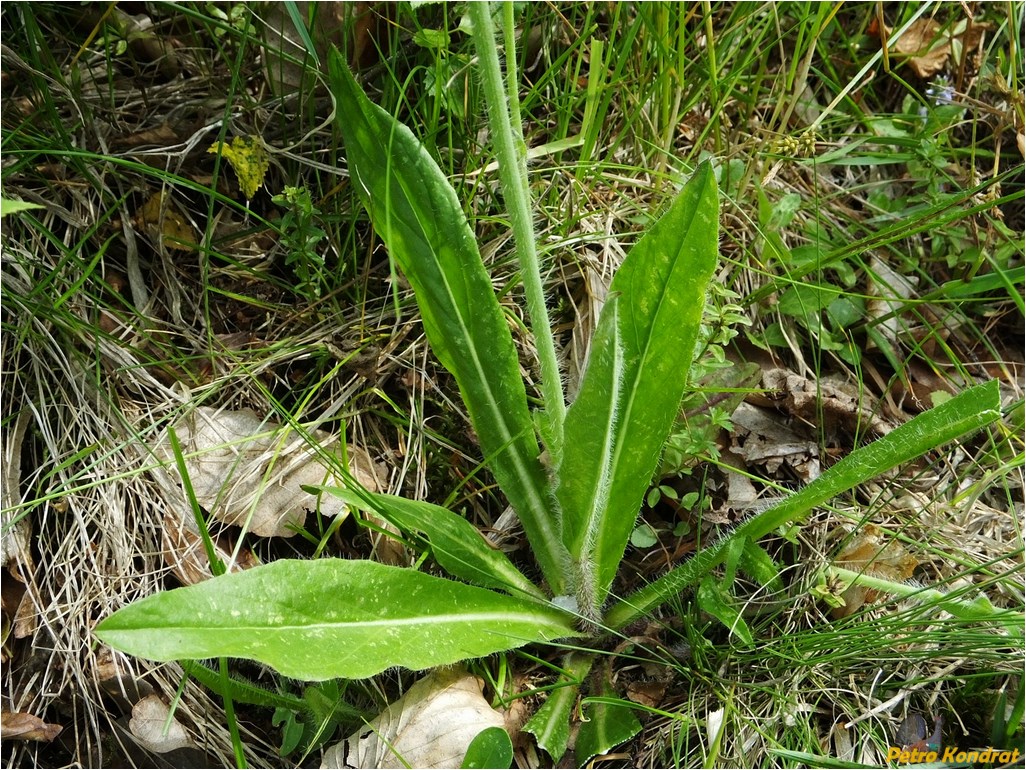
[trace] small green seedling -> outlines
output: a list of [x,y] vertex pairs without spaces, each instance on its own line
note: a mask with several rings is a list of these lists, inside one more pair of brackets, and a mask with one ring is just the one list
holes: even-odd
[[281,220],[281,243],[286,252],[286,263],[294,272],[298,282],[296,288],[297,293],[311,301],[317,300],[328,283],[324,258],[316,249],[326,235],[325,231],[315,224],[315,218],[322,213],[313,203],[309,191],[303,188],[286,186],[281,194],[272,197],[274,203],[287,209]]
[[[455,580],[358,559],[284,560],[149,597],[106,617],[95,629],[100,640],[129,653],[158,660],[240,657],[262,661],[289,677],[307,680],[368,677],[394,666],[423,669],[529,645],[616,632],[692,587],[742,641],[752,636],[726,597],[729,587],[708,576],[723,561],[770,585],[778,577],[758,540],[850,488],[998,418],[997,382],[976,386],[854,452],[803,489],[753,517],[676,569],[625,598],[611,595],[613,584],[668,437],[675,427],[700,329],[707,290],[717,264],[718,194],[712,165],[700,164],[668,209],[635,245],[614,278],[590,346],[588,364],[576,399],[567,407],[561,390],[534,251],[522,234],[530,228],[523,147],[509,117],[488,4],[469,5],[505,188],[503,197],[511,207],[543,377],[544,415],[532,416],[511,331],[453,188],[412,132],[367,98],[336,51],[329,57],[329,74],[351,177],[382,240],[414,289],[434,356],[454,375],[489,466],[524,527],[543,579],[533,582],[462,517],[439,506],[351,487],[330,490],[354,507],[365,509],[427,542],[438,564]],[[571,714],[597,654],[573,650],[562,661],[560,683],[525,727],[556,761],[566,752]],[[601,753],[641,729],[630,709],[615,705],[598,676],[577,746],[584,754]]]

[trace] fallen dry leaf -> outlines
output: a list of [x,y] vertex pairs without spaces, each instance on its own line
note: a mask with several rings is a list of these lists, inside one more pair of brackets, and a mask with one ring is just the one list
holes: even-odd
[[28,515],[29,509],[18,509],[20,503],[22,446],[31,420],[31,413],[25,409],[13,424],[13,428],[5,433],[2,468],[0,468],[0,523],[2,527],[0,538],[0,568],[11,565],[26,569],[23,574],[31,574],[34,570],[31,554],[30,542],[32,538],[31,520]]
[[131,148],[145,146],[165,147],[176,143],[180,140],[174,129],[166,121],[157,126],[141,131],[116,137],[112,142],[112,146],[118,148]]
[[605,275],[589,260],[582,260],[580,268],[583,275],[583,297],[576,306],[576,320],[574,324],[569,357],[567,361],[567,391],[571,400],[575,397],[585,370],[591,340],[602,309],[607,299],[610,277]]
[[[906,301],[916,293],[916,279],[893,270],[887,263],[875,255],[871,255],[867,292],[873,298],[866,301],[866,318],[872,320],[882,319],[876,325],[876,329],[887,342],[897,344],[902,328],[900,313],[907,305]],[[868,344],[875,346],[871,338]]]
[[731,451],[748,465],[763,464],[770,475],[775,474],[785,462],[790,467],[807,483],[820,475],[819,451],[816,442],[801,436],[784,424],[783,418],[769,410],[743,402],[738,407],[731,418],[735,429],[731,437]]
[[196,748],[184,726],[173,717],[168,706],[157,695],[151,695],[142,699],[133,707],[129,727],[133,735],[139,744],[150,751],[161,754],[184,748]]
[[940,71],[944,66],[951,53],[950,41],[944,37],[937,34],[941,31],[941,25],[932,19],[922,18],[916,21],[895,41],[892,49],[894,54],[908,57],[909,65],[919,78],[928,78]]
[[33,715],[21,712],[12,712],[5,709],[0,714],[0,732],[4,740],[17,740],[50,742],[63,730],[62,726],[47,723]]
[[[213,574],[203,538],[200,534],[193,515],[185,512],[184,507],[177,511],[169,505],[163,513],[162,546],[165,562],[183,585],[191,585],[212,578]],[[222,542],[227,538],[213,538],[215,556],[223,565],[228,565],[230,571],[241,571],[258,565],[260,561],[250,548],[244,547],[238,548],[234,560],[232,543]]]
[[[910,579],[919,562],[906,551],[901,543],[888,537],[880,528],[873,524],[867,524],[834,561],[834,566],[896,582],[903,582]],[[876,602],[881,592],[861,585],[852,585],[841,594],[844,604],[831,610],[835,618],[842,618],[852,614],[866,604]]]
[[426,768],[459,767],[472,740],[484,729],[493,726],[504,727],[504,717],[483,698],[481,680],[457,668],[436,670],[417,682],[398,700],[386,708],[377,718],[325,752],[320,768]]
[[[841,377],[828,375],[817,380],[810,380],[786,369],[776,368],[763,371],[763,387],[770,391],[769,402],[784,410],[789,414],[830,433],[835,432],[838,425],[853,435],[861,435],[868,429],[881,436],[890,432],[893,427],[874,412],[875,403],[866,399],[854,385]],[[764,396],[757,396],[748,400],[755,401]]]
[[831,735],[834,745],[834,758],[846,763],[851,763],[855,762],[855,748],[848,730],[844,726],[844,720],[838,720],[833,726],[831,730]]
[[666,683],[654,682],[633,682],[628,685],[627,690],[627,695],[628,699],[643,706],[650,708],[657,708],[662,702],[665,696],[666,688]]
[[91,673],[93,678],[107,695],[114,700],[122,712],[126,712],[143,698],[154,694],[154,687],[142,676],[136,677],[131,666],[119,666],[112,649],[102,644],[98,646],[96,657],[91,660]]
[[164,244],[168,249],[182,251],[196,251],[199,236],[179,207],[170,198],[170,194],[166,190],[152,194],[136,212],[135,224],[152,238]]
[[[185,466],[198,501],[217,521],[244,527],[255,535],[290,537],[305,523],[307,512],[319,506],[321,514],[330,517],[348,514],[348,508],[338,498],[328,495],[317,498],[301,489],[303,485],[340,485],[344,482],[319,460],[302,437],[272,421],[262,419],[250,408],[236,411],[199,407],[177,423],[175,429],[186,457]],[[372,491],[378,491],[379,471],[364,450],[349,444],[347,448],[351,472],[363,486]],[[338,441],[321,430],[311,435],[325,453],[338,454]],[[170,442],[166,439],[154,448],[157,456],[167,461],[171,471],[177,473]]]
[[[964,49],[973,49],[980,45],[984,32],[993,26],[988,22],[975,22],[970,19],[964,19],[947,29],[933,19],[921,18],[913,22],[900,38],[893,41],[892,53],[899,57],[905,57],[912,70],[919,78],[928,79],[942,70],[951,57],[960,58]],[[890,36],[893,28],[885,27],[886,37]]]

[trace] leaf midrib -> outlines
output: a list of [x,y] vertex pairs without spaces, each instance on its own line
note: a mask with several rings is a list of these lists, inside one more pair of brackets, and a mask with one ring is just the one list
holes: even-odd
[[[308,624],[291,623],[285,624],[270,623],[266,624],[226,625],[221,621],[210,625],[176,625],[173,629],[177,632],[193,631],[205,633],[214,630],[221,632],[267,632],[327,630],[341,629],[350,630],[362,628],[374,629],[385,627],[406,627],[447,623],[455,625],[466,625],[472,623],[491,623],[498,620],[508,623],[525,623],[535,626],[545,625],[555,628],[566,629],[567,633],[571,633],[569,622],[563,624],[553,617],[542,614],[526,613],[512,613],[508,611],[495,612],[455,613],[398,618],[386,618],[373,620],[340,621],[328,623],[321,621]],[[121,632],[128,632],[140,629],[121,629]],[[117,632],[117,629],[107,629],[108,632]]]

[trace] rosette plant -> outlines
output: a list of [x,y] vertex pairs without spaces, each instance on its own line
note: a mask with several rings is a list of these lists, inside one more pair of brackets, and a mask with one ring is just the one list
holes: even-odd
[[[504,83],[488,4],[469,3],[505,200],[514,231],[541,377],[542,411],[532,415],[511,331],[453,187],[411,131],[369,100],[336,51],[327,64],[350,177],[391,257],[412,285],[434,357],[454,376],[488,466],[522,524],[543,580],[535,583],[459,514],[426,502],[369,492],[356,485],[329,491],[428,544],[435,561],[451,578],[364,560],[282,560],[149,597],[119,610],[95,628],[100,640],[126,652],[156,660],[238,657],[261,661],[289,677],[306,680],[368,677],[394,666],[425,669],[537,643],[570,642],[560,667],[562,680],[526,727],[556,760],[565,752],[572,707],[597,654],[588,652],[598,636],[617,632],[695,584],[728,555],[760,580],[770,579],[773,561],[758,544],[760,538],[849,488],[997,418],[997,382],[977,386],[849,455],[798,492],[744,523],[725,538],[630,596],[613,596],[611,588],[685,391],[708,286],[717,266],[718,190],[710,163],[699,165],[667,209],[635,245],[615,275],[590,345],[587,364],[576,399],[566,406],[532,233],[524,142],[520,136],[515,83]],[[619,714],[611,728],[598,698],[578,740],[602,749],[640,729],[632,715]]]

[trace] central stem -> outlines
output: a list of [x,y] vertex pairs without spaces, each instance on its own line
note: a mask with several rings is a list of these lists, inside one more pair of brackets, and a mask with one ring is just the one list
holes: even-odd
[[[529,320],[537,351],[541,372],[541,387],[547,423],[544,437],[553,467],[558,467],[563,441],[563,426],[566,408],[557,358],[543,288],[533,228],[526,158],[526,146],[518,129],[515,135],[510,113],[512,100],[516,99],[516,60],[511,28],[506,32],[506,61],[509,84],[509,101],[504,87],[489,2],[469,3],[468,11],[473,23],[475,46],[477,50],[492,134],[496,149],[502,191],[511,220],[517,254],[524,286]],[[519,116],[519,103],[513,105],[515,115]]]

